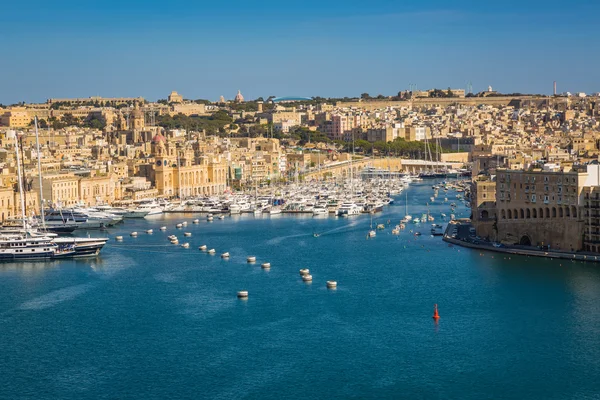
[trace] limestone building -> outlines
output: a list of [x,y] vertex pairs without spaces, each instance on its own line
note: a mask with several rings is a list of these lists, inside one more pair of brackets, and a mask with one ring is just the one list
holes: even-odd
[[191,146],[185,144],[180,148],[174,143],[168,143],[164,136],[157,134],[152,141],[152,154],[155,160],[154,173],[154,182],[159,195],[184,197],[221,194],[226,190],[226,164],[223,160],[213,157],[197,156]]
[[528,171],[513,171],[505,169],[499,169],[497,173],[496,192],[497,237],[499,241],[536,246],[549,246],[553,249],[570,251],[583,249],[583,220],[579,207],[579,199],[587,178],[587,172],[580,172],[575,170],[567,172],[560,171],[554,172],[535,169]]

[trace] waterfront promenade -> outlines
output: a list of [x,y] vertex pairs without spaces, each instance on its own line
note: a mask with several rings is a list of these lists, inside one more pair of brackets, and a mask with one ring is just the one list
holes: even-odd
[[[448,225],[443,237],[444,241],[451,244],[468,248],[514,255],[541,257],[545,258],[598,263],[600,259],[596,253],[559,251],[545,250],[530,246],[496,244],[477,238],[469,233],[471,225],[469,220],[460,220],[454,221]],[[452,229],[456,229],[455,233],[451,233]]]

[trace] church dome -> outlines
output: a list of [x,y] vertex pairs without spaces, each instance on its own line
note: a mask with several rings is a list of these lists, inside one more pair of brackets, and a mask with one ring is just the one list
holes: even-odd
[[152,142],[156,144],[157,144],[161,142],[165,143],[166,142],[166,138],[162,135],[159,133],[158,133],[152,138]]
[[242,103],[240,102],[244,102],[244,98],[242,94],[241,95],[241,91],[238,90],[238,92],[235,98],[235,102]]

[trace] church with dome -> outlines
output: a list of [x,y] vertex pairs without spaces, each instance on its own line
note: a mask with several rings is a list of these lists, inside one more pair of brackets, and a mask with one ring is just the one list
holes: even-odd
[[234,101],[237,103],[242,103],[244,102],[244,98],[239,89],[238,92],[236,96],[235,97]]
[[152,139],[151,148],[151,155],[154,160],[154,182],[159,195],[184,197],[213,195],[223,193],[226,189],[226,180],[227,166],[225,160],[218,156],[208,156],[202,153],[196,143],[182,142],[169,141],[161,133],[157,133]]

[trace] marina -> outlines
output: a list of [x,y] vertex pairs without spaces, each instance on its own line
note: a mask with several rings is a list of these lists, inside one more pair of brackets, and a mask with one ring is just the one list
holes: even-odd
[[[432,223],[410,224],[396,234],[391,233],[406,215],[405,202],[412,219],[433,216],[436,224],[444,225],[441,213],[467,219],[471,210],[459,201],[452,212],[450,204],[437,199],[431,204],[432,183],[427,179],[411,184],[378,213],[350,217],[315,217],[309,214],[276,215],[236,214],[210,222],[191,213],[132,219],[95,233],[123,241],[109,240],[99,257],[0,264],[2,290],[0,312],[6,338],[0,348],[10,368],[3,393],[22,393],[22,387],[57,398],[79,389],[82,397],[118,397],[122,384],[141,397],[178,397],[229,398],[256,394],[261,398],[279,398],[291,387],[300,385],[305,389],[287,398],[326,397],[396,398],[399,392],[410,398],[485,398],[489,390],[510,381],[517,390],[503,398],[585,398],[597,393],[593,378],[600,358],[595,320],[599,317],[600,271],[578,260],[565,267],[557,260],[511,256],[511,260],[448,244],[430,233]],[[185,237],[175,226],[187,222],[189,249],[171,245],[167,236]],[[13,372],[27,367],[38,378],[33,381]],[[32,360],[62,358],[69,361],[52,366]],[[527,367],[515,367],[514,357],[528,359]],[[82,377],[75,383],[59,378],[67,374]],[[382,223],[375,237],[366,239],[365,234]],[[252,373],[237,367],[251,359]],[[434,303],[439,306],[439,318],[431,320]],[[73,237],[87,237],[87,231],[77,230]],[[179,384],[180,378],[191,374],[196,377]],[[348,383],[348,374],[361,378]],[[304,385],[305,376],[311,376],[311,385]],[[208,257],[208,248],[220,257]],[[64,330],[64,320],[69,320],[70,329]],[[448,198],[458,192],[448,188]],[[567,380],[578,389],[563,384]],[[463,390],[468,380],[470,391]]]

